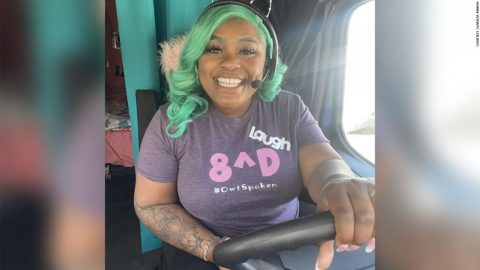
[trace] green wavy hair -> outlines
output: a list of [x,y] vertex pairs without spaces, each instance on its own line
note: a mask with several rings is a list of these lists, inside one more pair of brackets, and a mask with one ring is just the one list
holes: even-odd
[[[267,44],[269,59],[272,55],[272,46],[273,42],[267,29],[260,18],[246,8],[234,4],[230,5],[220,6],[207,10],[197,21],[190,32],[180,56],[178,70],[169,72],[169,88],[168,95],[169,105],[167,111],[167,115],[170,121],[166,128],[167,135],[172,138],[177,138],[182,136],[193,119],[206,113],[208,109],[209,103],[198,76],[197,61],[203,54],[213,33],[219,27],[226,21],[232,18],[237,18],[245,20],[257,28],[260,39]],[[266,79],[260,88],[256,92],[263,101],[271,102],[280,91],[280,84],[288,67],[278,59],[274,77],[271,79]]]

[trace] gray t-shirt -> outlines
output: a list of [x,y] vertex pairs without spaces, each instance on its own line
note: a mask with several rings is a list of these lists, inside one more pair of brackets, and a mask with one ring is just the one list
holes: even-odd
[[315,120],[299,96],[282,90],[272,102],[263,102],[255,95],[251,106],[243,116],[236,118],[229,117],[211,105],[208,112],[190,123],[184,135],[177,139],[173,139],[167,136],[165,130],[169,122],[166,112],[168,104],[161,106],[153,118],[147,129],[142,142],[136,170],[149,179],[159,182],[176,182],[180,201],[184,208],[208,228],[218,235],[231,237],[298,217],[298,196],[303,187],[298,158],[298,151],[302,146],[313,143],[328,142]]

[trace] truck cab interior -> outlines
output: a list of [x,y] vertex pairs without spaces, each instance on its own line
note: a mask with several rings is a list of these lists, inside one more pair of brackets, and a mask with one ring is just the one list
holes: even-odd
[[[107,64],[106,71],[106,108],[115,108],[123,113],[120,117],[111,112],[109,121],[118,125],[107,130],[106,148],[111,152],[111,158],[106,160],[106,269],[151,269],[164,270],[169,256],[168,246],[147,229],[136,217],[133,206],[133,192],[135,180],[134,166],[145,130],[158,107],[166,102],[167,82],[159,67],[158,56],[161,44],[188,31],[198,15],[212,0],[164,0],[140,1],[106,0],[107,27],[105,43]],[[334,148],[358,176],[375,178],[374,39],[374,0],[327,0],[323,1],[309,0],[298,1],[276,0],[272,4],[269,18],[277,33],[281,57],[288,67],[282,88],[300,95]],[[375,269],[375,253],[368,254],[360,249],[354,252],[336,253],[331,269]],[[295,246],[295,252],[287,244],[281,253],[291,263],[283,269],[313,269],[316,253],[311,251],[311,244],[306,242],[304,246]],[[300,197],[302,201],[302,212],[306,215],[315,213],[315,205],[304,191]],[[277,269],[252,259],[246,264],[231,269]],[[269,10],[269,0],[256,0],[255,5],[262,10]],[[283,233],[281,229],[273,233]]]

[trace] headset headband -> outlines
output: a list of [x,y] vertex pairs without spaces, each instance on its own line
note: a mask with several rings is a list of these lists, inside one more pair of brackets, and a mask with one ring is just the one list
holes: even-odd
[[204,9],[200,15],[201,18],[206,12],[212,8],[231,4],[241,6],[249,10],[262,19],[263,23],[268,31],[273,42],[272,47],[272,57],[267,60],[265,74],[268,74],[268,79],[272,79],[274,76],[276,70],[278,58],[278,40],[276,34],[272,25],[268,19],[258,8],[253,5],[248,4],[244,2],[239,1],[225,0],[220,0],[214,2],[210,4]]

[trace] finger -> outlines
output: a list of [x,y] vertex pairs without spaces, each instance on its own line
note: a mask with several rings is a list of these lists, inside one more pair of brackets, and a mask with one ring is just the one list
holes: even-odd
[[329,192],[327,196],[328,203],[329,209],[334,217],[335,222],[336,236],[337,245],[348,244],[352,242],[354,234],[354,213],[350,199],[345,191],[341,187],[338,192]]
[[372,238],[368,243],[366,248],[365,251],[365,252],[369,253],[373,252],[374,249],[375,251],[375,238]]
[[[370,194],[369,195],[371,199],[374,210],[374,214],[376,214],[376,191],[375,193],[376,189],[374,184],[373,189],[370,190]],[[371,238],[375,238],[376,228],[376,222],[374,222],[372,234]]]
[[361,244],[365,243],[372,238],[372,234],[374,225],[375,217],[374,208],[371,200],[369,196],[368,191],[365,187],[354,185],[354,186],[349,192],[351,202],[353,206],[355,222],[354,223],[354,231],[353,244]]
[[376,203],[376,190],[374,185],[373,188],[369,190],[369,196],[371,200],[373,206],[375,209]]
[[334,253],[333,244],[334,246],[334,242],[332,239],[331,241],[327,241],[320,244],[319,247],[319,254],[317,258],[316,266],[316,270],[321,270],[326,269],[330,266],[333,259]]
[[[376,234],[376,222],[374,222],[373,226],[372,235],[371,233],[371,238],[375,238]],[[375,215],[375,212],[374,213]]]
[[354,251],[359,249],[361,247],[357,245],[349,245],[347,249],[347,251]]

